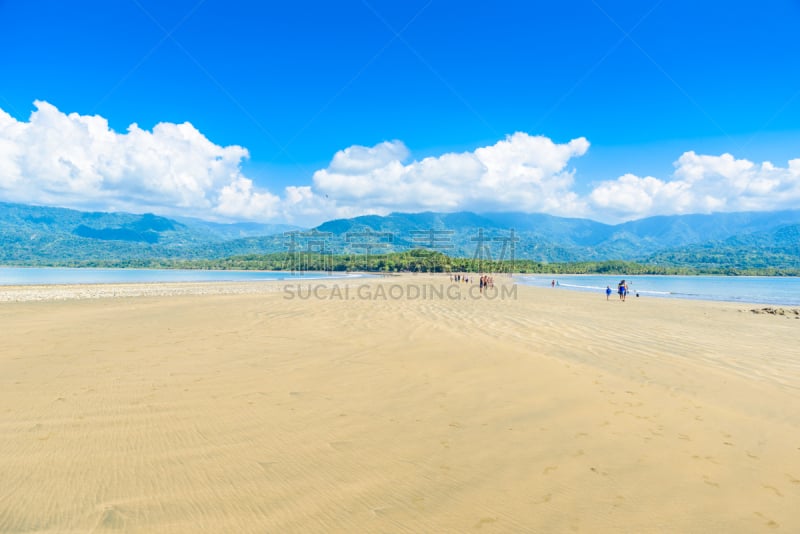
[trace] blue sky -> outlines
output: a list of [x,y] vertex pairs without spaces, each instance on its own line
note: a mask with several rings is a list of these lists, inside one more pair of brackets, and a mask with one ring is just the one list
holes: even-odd
[[311,225],[331,217],[395,211],[514,210],[589,217],[610,222],[658,214],[797,207],[800,195],[800,1],[734,2],[651,1],[477,2],[431,0],[383,1],[95,0],[76,1],[0,0],[0,189],[0,200],[62,205],[84,209],[119,209],[227,220],[287,221]]

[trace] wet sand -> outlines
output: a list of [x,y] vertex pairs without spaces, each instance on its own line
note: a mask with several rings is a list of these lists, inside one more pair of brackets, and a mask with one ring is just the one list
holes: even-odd
[[[446,277],[404,277],[377,280],[244,284],[171,284],[143,286],[82,286],[71,289],[4,288],[0,312],[4,338],[0,351],[0,532],[717,532],[800,531],[800,362],[797,346],[800,319],[749,312],[762,306],[646,298],[606,301],[606,296],[505,284],[505,298],[487,299],[461,285],[452,290]],[[34,297],[10,298],[27,290]]]

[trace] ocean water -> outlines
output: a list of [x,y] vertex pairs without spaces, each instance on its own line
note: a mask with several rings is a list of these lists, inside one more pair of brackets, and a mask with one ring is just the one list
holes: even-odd
[[641,298],[676,298],[765,304],[785,306],[800,306],[800,277],[768,277],[688,276],[674,276],[656,275],[627,277],[602,275],[520,275],[516,277],[518,283],[542,287],[551,287],[552,281],[556,280],[560,289],[595,292],[604,297],[606,287],[610,286],[613,292],[612,298],[618,298],[617,287],[621,279],[625,279],[629,287],[629,298],[635,299],[637,291]]
[[[277,271],[228,271],[160,269],[117,269],[0,267],[0,285],[51,285],[70,284],[160,282],[200,282],[302,280],[352,278],[366,275],[344,273],[299,272]],[[752,303],[786,306],[800,306],[800,277],[750,277],[649,275],[626,277],[630,292],[629,298],[635,299],[637,291],[641,298],[677,298]],[[553,280],[558,282],[558,289],[592,292],[604,297],[606,285],[613,290],[612,298],[617,298],[616,289],[621,277],[605,275],[518,275],[513,279],[518,283],[541,287],[550,287]]]
[[268,281],[281,280],[347,278],[363,276],[358,274],[340,273],[329,274],[322,272],[256,271],[228,271],[161,269],[120,269],[0,267],[0,285],[52,285],[75,284],[116,283],[199,282],[245,281]]

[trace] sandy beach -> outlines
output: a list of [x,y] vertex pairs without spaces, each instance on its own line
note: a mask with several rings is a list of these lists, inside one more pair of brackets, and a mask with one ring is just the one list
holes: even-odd
[[0,314],[4,337],[0,352],[0,532],[796,532],[800,531],[800,322],[791,315],[755,314],[756,305],[646,298],[607,301],[605,295],[516,286],[508,278],[495,277],[503,289],[490,298],[440,277],[405,276],[386,279],[252,283],[2,288]]

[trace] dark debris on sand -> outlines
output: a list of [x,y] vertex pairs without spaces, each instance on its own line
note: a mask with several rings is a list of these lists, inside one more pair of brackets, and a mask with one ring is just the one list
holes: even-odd
[[750,311],[755,314],[766,314],[778,316],[784,316],[787,318],[791,318],[800,319],[800,309],[789,309],[783,308],[765,307],[758,309],[751,309]]

